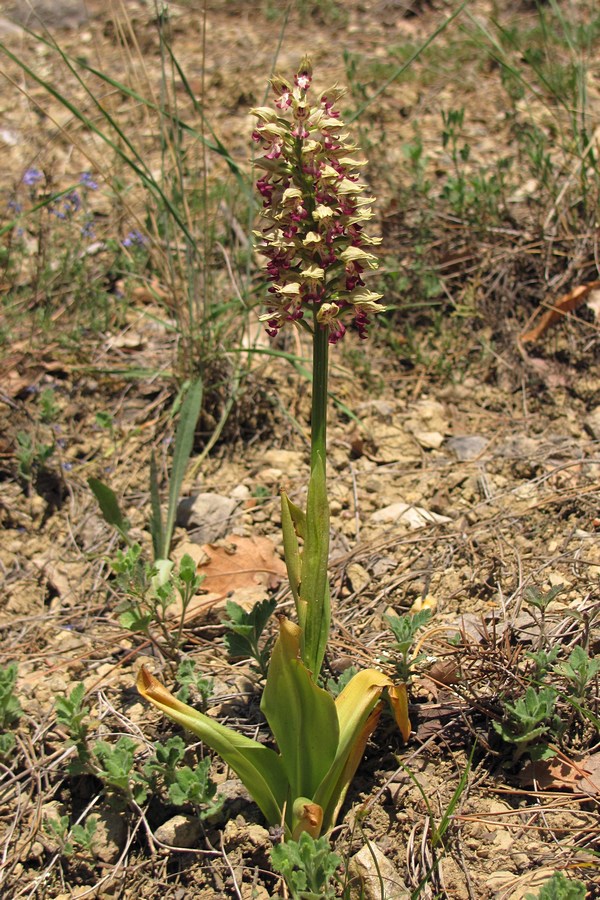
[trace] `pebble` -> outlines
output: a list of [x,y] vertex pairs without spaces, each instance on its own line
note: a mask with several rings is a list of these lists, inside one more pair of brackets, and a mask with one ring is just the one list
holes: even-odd
[[470,461],[480,456],[488,445],[490,443],[488,439],[480,435],[470,435],[468,436],[456,436],[448,439],[446,445],[456,456],[459,461]]
[[231,518],[239,504],[238,499],[210,493],[199,493],[183,499],[179,503],[177,511],[176,524],[191,532],[190,537],[195,543],[201,544],[212,543],[225,536],[230,528]]
[[[348,869],[351,880],[351,900],[410,900],[411,894],[407,889],[399,873],[375,843],[371,842],[350,859]],[[382,883],[384,887],[384,894],[383,899],[381,887]]]
[[189,849],[197,845],[201,837],[202,827],[200,821],[197,816],[176,815],[155,829],[154,835],[157,841],[170,846]]

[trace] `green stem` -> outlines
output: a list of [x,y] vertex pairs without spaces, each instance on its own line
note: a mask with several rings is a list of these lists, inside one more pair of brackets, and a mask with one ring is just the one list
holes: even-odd
[[320,325],[314,318],[313,351],[313,374],[312,397],[311,432],[311,472],[314,467],[317,457],[320,456],[325,469],[326,464],[327,403],[328,397],[328,328]]

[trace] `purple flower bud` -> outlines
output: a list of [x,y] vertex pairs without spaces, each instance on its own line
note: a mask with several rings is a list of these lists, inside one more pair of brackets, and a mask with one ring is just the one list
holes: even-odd
[[133,229],[135,230],[130,231],[122,241],[122,246],[127,248],[135,246],[146,246],[147,240],[143,234],[137,229]]
[[90,190],[94,191],[98,189],[98,185],[96,181],[94,181],[92,176],[90,172],[85,172],[81,174],[79,181],[81,185]]
[[23,176],[22,181],[26,186],[32,186],[36,184],[44,178],[43,173],[35,168],[28,168]]

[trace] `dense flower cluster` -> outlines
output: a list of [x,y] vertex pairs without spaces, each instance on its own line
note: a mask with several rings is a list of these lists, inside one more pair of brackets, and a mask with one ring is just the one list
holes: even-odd
[[312,77],[311,63],[305,57],[292,84],[282,77],[274,77],[270,83],[276,95],[275,108],[263,107],[251,110],[260,121],[252,136],[265,152],[256,162],[265,171],[256,183],[263,200],[262,216],[268,224],[256,234],[260,241],[258,250],[267,259],[266,272],[270,282],[268,311],[262,318],[270,335],[275,336],[284,324],[302,319],[307,311],[312,312],[314,324],[329,328],[329,343],[336,343],[347,330],[342,320],[353,319],[360,337],[366,338],[370,315],[386,309],[378,302],[383,295],[368,290],[362,277],[365,270],[377,268],[377,257],[366,248],[381,242],[365,233],[364,226],[372,217],[373,198],[364,195],[365,185],[360,181],[359,167],[365,163],[352,157],[357,148],[350,143],[339,114],[333,107],[343,92],[336,86],[321,94],[315,103],[309,99]]

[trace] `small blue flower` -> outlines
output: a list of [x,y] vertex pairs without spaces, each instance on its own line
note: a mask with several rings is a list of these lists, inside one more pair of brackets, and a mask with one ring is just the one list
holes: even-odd
[[95,231],[93,225],[93,219],[88,219],[85,223],[81,229],[81,235],[84,237],[91,238],[91,239],[95,238]]
[[23,208],[22,204],[13,198],[13,199],[9,200],[7,205],[9,209],[13,212],[17,214],[22,212]]
[[33,186],[37,183],[42,180],[44,176],[42,172],[35,168],[28,168],[23,176],[22,182],[27,186]]
[[81,174],[79,181],[81,185],[90,190],[94,191],[98,189],[98,185],[89,172],[85,172]]
[[128,233],[122,242],[122,246],[126,247],[139,246],[144,246],[147,242],[145,237],[138,229],[134,229]]
[[60,205],[48,207],[50,213],[60,219],[63,220],[70,218],[81,208],[81,199],[77,191],[71,191],[60,200]]

